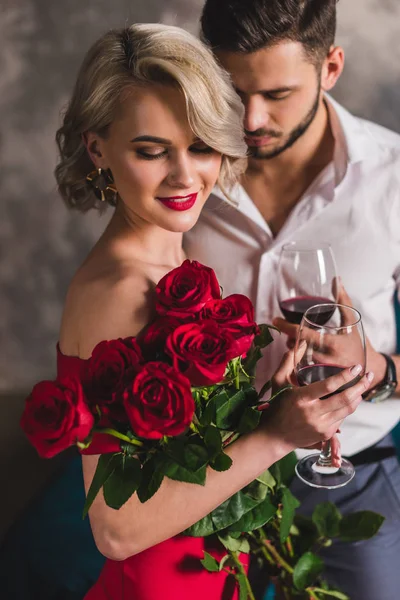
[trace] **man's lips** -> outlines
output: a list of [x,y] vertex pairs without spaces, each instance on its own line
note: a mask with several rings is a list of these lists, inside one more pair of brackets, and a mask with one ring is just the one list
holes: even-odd
[[155,198],[158,200],[165,206],[173,210],[179,211],[183,211],[188,210],[193,207],[197,199],[198,193],[194,193],[184,196],[179,196],[159,197]]
[[272,141],[270,140],[277,139],[271,136],[265,136],[263,137],[245,137],[245,141],[248,146],[251,146],[258,147],[266,145]]

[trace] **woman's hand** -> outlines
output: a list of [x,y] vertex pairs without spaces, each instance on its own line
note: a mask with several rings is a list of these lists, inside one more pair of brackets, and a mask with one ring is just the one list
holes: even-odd
[[[269,437],[273,437],[279,442],[289,444],[292,448],[309,447],[333,438],[345,418],[354,412],[362,400],[362,395],[369,387],[373,378],[373,373],[367,373],[359,382],[343,391],[334,393],[340,388],[352,381],[361,370],[361,365],[356,365],[350,369],[345,369],[339,373],[320,382],[313,383],[304,387],[296,387],[283,393],[273,400],[266,411],[263,426]],[[273,391],[291,384],[295,385],[293,374],[293,367],[295,363],[294,351],[290,350],[284,356],[280,366],[273,379]],[[338,439],[333,441],[335,458],[339,457]],[[299,347],[298,352],[305,352],[305,345]],[[321,397],[334,394],[322,401]],[[296,357],[296,362],[301,358],[301,354]]]

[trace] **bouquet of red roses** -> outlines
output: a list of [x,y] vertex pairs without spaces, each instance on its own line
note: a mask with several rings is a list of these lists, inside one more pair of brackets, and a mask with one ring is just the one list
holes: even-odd
[[156,287],[156,317],[147,328],[136,337],[100,342],[93,350],[82,379],[68,378],[37,383],[27,400],[21,423],[26,435],[42,457],[51,457],[75,443],[83,453],[101,454],[84,510],[85,514],[102,487],[106,504],[118,510],[135,492],[143,503],[156,492],[165,476],[181,481],[204,485],[208,466],[219,471],[229,469],[231,460],[223,448],[240,435],[253,430],[260,423],[259,396],[251,384],[254,367],[261,354],[260,350],[273,340],[268,327],[255,324],[253,305],[247,297],[236,294],[222,299],[220,286],[213,270],[194,261],[186,260],[181,266],[168,273]]

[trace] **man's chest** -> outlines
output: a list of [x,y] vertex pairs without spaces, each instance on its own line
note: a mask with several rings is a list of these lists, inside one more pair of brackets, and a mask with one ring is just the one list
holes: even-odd
[[370,297],[386,286],[400,262],[400,256],[396,257],[391,239],[387,231],[387,214],[384,219],[377,204],[372,206],[366,202],[349,200],[347,195],[342,195],[325,206],[323,200],[316,198],[317,205],[307,204],[288,220],[277,237],[272,237],[271,232],[237,210],[224,214],[217,211],[205,211],[199,222],[186,238],[186,248],[190,257],[212,266],[215,270],[224,288],[224,294],[241,293],[248,295],[256,305],[262,319],[276,311],[276,279],[280,252],[283,244],[295,240],[309,241],[314,244],[319,241],[332,244],[338,270],[350,294],[360,297]]

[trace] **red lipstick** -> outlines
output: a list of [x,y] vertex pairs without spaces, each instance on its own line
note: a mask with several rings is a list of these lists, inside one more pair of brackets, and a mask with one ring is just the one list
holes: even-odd
[[184,211],[188,210],[193,207],[197,199],[198,193],[194,193],[184,196],[157,197],[156,199],[160,201],[166,207],[176,211]]

